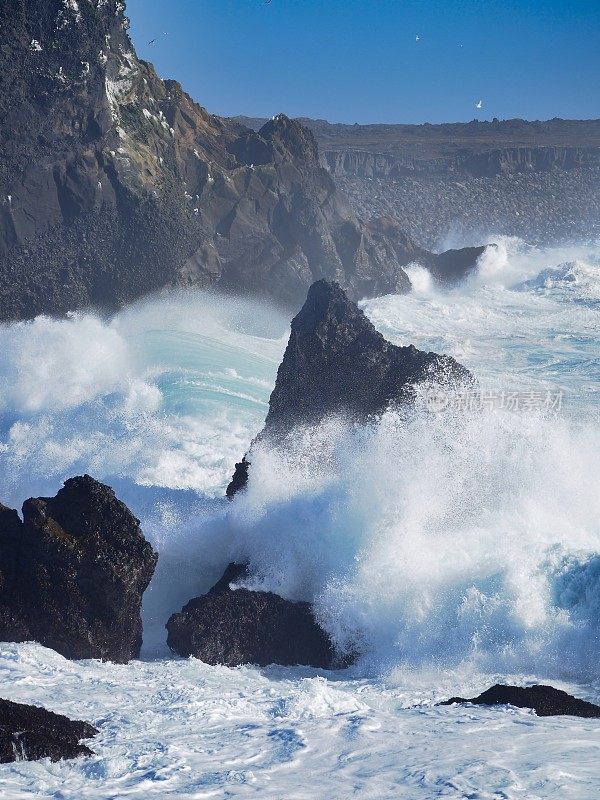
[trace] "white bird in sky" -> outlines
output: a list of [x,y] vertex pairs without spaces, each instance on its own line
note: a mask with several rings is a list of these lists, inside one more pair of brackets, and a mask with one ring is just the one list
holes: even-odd
[[415,37],[415,41],[418,42],[420,41],[420,35],[417,34]]
[[483,105],[483,104],[482,100],[479,100],[475,105],[475,106],[477,109],[481,109]]

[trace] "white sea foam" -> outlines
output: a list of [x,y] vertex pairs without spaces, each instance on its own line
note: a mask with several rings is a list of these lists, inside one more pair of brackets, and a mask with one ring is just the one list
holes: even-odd
[[62,320],[44,318],[0,328],[0,465],[5,503],[19,504],[29,492],[47,493],[72,472],[89,471],[99,478],[132,479],[136,484],[195,490],[214,495],[221,494],[234,464],[262,424],[274,376],[285,345],[288,321],[276,308],[199,293],[148,301],[129,308],[107,321],[91,314],[74,314]]
[[[41,704],[98,723],[102,731],[94,759],[55,765],[44,763],[3,768],[3,790],[12,798],[39,796],[182,796],[345,797],[357,792],[366,797],[589,798],[597,781],[598,727],[587,722],[541,721],[524,712],[433,708],[432,702],[450,694],[475,694],[496,680],[569,680],[571,692],[597,701],[600,592],[600,385],[597,256],[586,248],[539,252],[507,239],[471,280],[447,293],[431,287],[426,274],[410,269],[414,291],[409,296],[380,298],[361,304],[378,329],[394,342],[452,354],[473,371],[484,390],[563,391],[563,409],[549,414],[495,408],[473,412],[387,414],[379,424],[358,430],[337,419],[298,434],[287,450],[256,449],[249,492],[229,504],[221,495],[234,466],[262,425],[268,398],[285,345],[289,321],[272,307],[199,293],[154,298],[106,319],[88,313],[0,327],[0,502],[17,507],[27,496],[54,493],[65,477],[86,471],[110,483],[136,514],[160,554],[158,570],[144,601],[146,661],[121,668],[91,662],[74,665],[34,645],[2,645],[0,659],[6,697]],[[310,670],[225,670],[167,657],[163,626],[170,613],[211,585],[230,559],[249,559],[252,585],[315,601],[318,616],[340,646],[358,650],[361,659],[350,673],[318,677]],[[304,776],[301,788],[289,769]]]
[[[526,710],[434,706],[435,702],[457,692],[471,696],[504,676],[468,673],[396,673],[398,684],[351,680],[342,674],[318,674],[312,670],[209,667],[193,659],[138,662],[123,666],[90,661],[74,663],[36,645],[0,645],[0,679],[11,699],[45,706],[51,710],[93,722],[101,734],[88,743],[95,755],[81,760],[0,765],[2,791],[9,800],[28,800],[32,797],[103,800],[120,797],[160,800],[167,798],[266,798],[270,800],[326,800],[356,796],[377,800],[430,800],[438,797],[519,800],[564,797],[585,800],[595,797],[598,777],[597,749],[600,742],[597,720],[558,718],[538,719]],[[600,696],[598,688],[557,684],[561,687],[596,701]],[[530,676],[512,676],[513,681],[525,682]]]

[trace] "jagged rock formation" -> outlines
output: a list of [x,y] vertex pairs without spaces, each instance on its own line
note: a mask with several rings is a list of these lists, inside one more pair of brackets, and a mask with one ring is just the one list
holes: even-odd
[[282,115],[264,124],[259,132],[210,114],[190,99],[177,82],[159,80],[152,66],[138,59],[128,36],[124,5],[120,0],[3,0],[0,32],[0,320],[27,318],[41,312],[58,314],[90,305],[114,308],[144,294],[168,286],[218,286],[233,290],[266,294],[290,304],[300,304],[310,283],[321,277],[337,280],[355,296],[409,290],[409,282],[401,266],[424,254],[407,239],[402,243],[371,230],[356,217],[329,173],[320,165],[316,141],[308,129]]
[[534,709],[538,716],[569,715],[590,718],[600,718],[600,706],[576,698],[551,686],[539,685],[526,688],[496,684],[475,698],[467,699],[455,697],[439,704],[447,705],[468,703],[478,705],[510,705],[520,708]]
[[23,522],[15,511],[0,505],[0,641],[20,642],[34,640],[72,659],[97,658],[123,663],[139,655],[142,640],[141,603],[157,562],[157,555],[144,537],[137,520],[109,487],[85,476],[68,480],[55,497],[31,499],[23,504]]
[[[420,351],[413,346],[399,347],[387,342],[338,284],[322,280],[312,284],[302,309],[292,321],[290,337],[270,400],[265,426],[257,441],[273,439],[280,445],[295,426],[319,422],[329,415],[338,414],[359,422],[365,422],[384,412],[391,404],[411,402],[419,383],[429,381],[450,386],[472,383],[473,379],[468,370],[449,357]],[[168,644],[179,655],[194,655],[209,663],[302,664],[328,668],[335,664],[335,654],[326,633],[319,627],[308,603],[293,603],[272,593],[230,588],[230,583],[245,578],[247,566],[231,564],[223,577],[208,594],[192,600],[168,621]],[[245,488],[251,475],[251,453],[238,464],[226,494],[230,499]]]
[[[292,322],[290,337],[271,397],[264,429],[258,438],[262,440],[271,436],[279,439],[297,425],[319,422],[329,415],[338,414],[360,421],[364,421],[386,410],[391,404],[408,402],[414,397],[415,387],[425,381],[453,385],[473,382],[472,374],[451,357],[420,351],[412,345],[398,347],[386,341],[355,303],[349,299],[338,284],[321,280],[311,286],[305,304]],[[229,498],[245,486],[248,478],[251,457],[239,463],[227,492]]]
[[189,602],[180,613],[172,615],[167,624],[169,647],[178,654],[185,657],[192,655],[211,665],[221,664],[232,667],[243,664],[296,666],[300,665],[328,668],[335,666],[335,654],[329,637],[316,622],[309,603],[289,601],[273,593],[230,588],[231,584],[245,579],[246,566],[230,564],[220,581],[206,594]]
[[92,751],[79,741],[97,736],[98,730],[86,722],[73,721],[64,716],[50,712],[42,708],[20,704],[0,699],[0,764],[26,760],[31,761],[49,757],[54,762],[86,755],[92,755]]

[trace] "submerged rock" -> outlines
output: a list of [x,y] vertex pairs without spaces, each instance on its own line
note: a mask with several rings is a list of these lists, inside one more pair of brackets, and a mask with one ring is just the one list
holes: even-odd
[[310,603],[290,601],[270,592],[231,588],[231,584],[244,579],[248,570],[242,565],[230,564],[220,581],[206,594],[190,601],[181,611],[170,618],[167,624],[169,648],[183,657],[194,656],[209,664],[220,664],[232,667],[244,664],[263,666],[274,664],[289,666],[300,665],[331,669],[336,663],[334,650],[330,639],[316,621]]
[[50,712],[42,708],[20,704],[0,699],[0,763],[49,758],[54,761],[93,754],[87,746],[80,744],[81,740],[93,738],[99,731],[87,722],[73,721],[64,716]]
[[141,601],[156,566],[157,555],[144,537],[138,521],[110,488],[87,476],[69,479],[55,497],[31,499],[23,504],[23,523],[15,511],[0,507],[0,641],[20,641],[34,640],[72,659],[97,658],[123,663],[139,655],[142,640]]
[[[297,425],[318,423],[328,416],[338,413],[361,423],[382,413],[391,405],[407,403],[414,399],[416,387],[423,382],[452,386],[470,384],[475,380],[469,371],[449,356],[419,350],[412,345],[402,347],[391,344],[377,331],[361,309],[345,293],[337,283],[321,280],[312,285],[302,309],[292,321],[290,337],[270,400],[265,426],[258,439],[262,441],[272,436],[279,439]],[[227,491],[229,498],[245,487],[250,473],[251,452],[239,463]]]
[[478,705],[510,705],[520,708],[533,709],[538,716],[569,715],[590,718],[600,718],[600,706],[576,698],[563,691],[547,685],[538,685],[530,687],[520,687],[497,684],[474,698],[469,699],[454,697],[438,705],[447,705],[468,703]]

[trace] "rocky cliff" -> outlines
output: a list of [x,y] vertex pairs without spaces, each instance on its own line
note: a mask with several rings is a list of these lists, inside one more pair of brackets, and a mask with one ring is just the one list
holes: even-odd
[[401,267],[419,253],[410,241],[403,247],[372,233],[356,216],[320,161],[313,133],[282,115],[264,124],[258,132],[208,113],[188,96],[177,82],[160,80],[151,65],[138,59],[128,36],[124,5],[120,0],[0,0],[0,319],[28,318],[40,312],[57,313],[90,305],[112,308],[165,286],[218,286],[237,291],[262,293],[299,306],[309,285],[321,276],[338,281],[355,296],[408,290],[409,282]]
[[446,157],[419,157],[414,155],[349,149],[341,150],[324,150],[323,161],[332,175],[338,177],[381,178],[468,177],[491,178],[495,176],[533,171],[540,172],[555,170],[566,171],[579,168],[600,166],[600,147],[528,146],[514,146],[472,152],[466,151]]
[[[323,161],[359,216],[367,218],[391,215],[419,246],[435,248],[451,234],[454,239],[479,243],[491,232],[519,236],[532,243],[545,245],[596,237],[600,228],[600,120],[565,120],[529,121],[518,119],[432,125],[349,125],[328,123],[324,120],[300,120],[315,133]],[[252,127],[264,125],[264,120],[241,117],[235,119]]]

